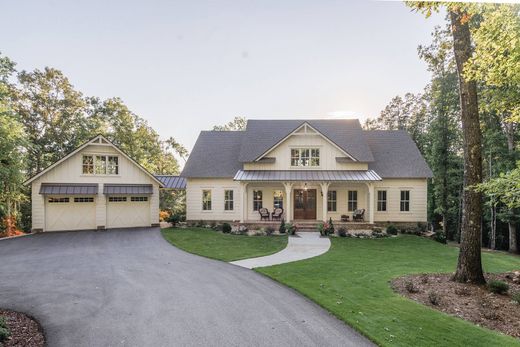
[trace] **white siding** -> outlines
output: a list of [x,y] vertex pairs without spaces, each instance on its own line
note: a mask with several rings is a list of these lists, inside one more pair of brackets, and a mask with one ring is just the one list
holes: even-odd
[[[38,229],[45,230],[45,206],[43,196],[39,194],[41,183],[98,183],[98,194],[96,200],[96,221],[97,227],[106,227],[106,198],[103,192],[103,184],[153,184],[153,193],[150,204],[151,224],[159,223],[159,185],[155,181],[132,162],[119,153],[116,149],[107,145],[95,145],[93,144],[86,147],[46,173],[32,182],[32,229]],[[113,154],[119,156],[119,175],[84,175],[82,172],[82,158],[83,154]]]
[[[217,178],[213,179],[187,179],[186,198],[187,220],[197,221],[200,220],[211,220],[234,221],[240,220],[241,214],[241,188],[240,183],[233,181],[233,179],[222,179]],[[234,207],[233,211],[224,211],[224,190],[234,190]],[[211,201],[212,209],[209,211],[202,211],[202,190],[211,190],[212,203]]]
[[[377,204],[375,207],[375,222],[427,222],[427,179],[386,179],[375,184],[375,205],[377,202],[377,190],[387,190],[387,212],[377,212]],[[410,190],[410,212],[400,212],[400,190]]]

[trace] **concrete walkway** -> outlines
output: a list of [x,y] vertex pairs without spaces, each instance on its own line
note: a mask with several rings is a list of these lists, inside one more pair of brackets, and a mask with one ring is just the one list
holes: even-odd
[[331,244],[329,238],[321,238],[319,232],[301,232],[294,236],[290,236],[288,240],[288,244],[285,249],[277,253],[267,256],[253,258],[231,262],[232,264],[251,269],[257,267],[261,267],[292,262],[318,256],[325,253],[329,250]]

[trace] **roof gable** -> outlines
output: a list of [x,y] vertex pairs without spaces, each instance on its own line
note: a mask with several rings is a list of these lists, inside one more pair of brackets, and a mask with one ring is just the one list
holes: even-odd
[[91,145],[101,145],[110,146],[136,166],[160,186],[163,187],[163,183],[142,166],[107,139],[102,135],[97,135],[97,136],[86,142],[78,147],[70,153],[46,168],[23,183],[26,185],[32,182],[38,178],[42,176],[70,158],[87,147]]
[[335,120],[249,120],[242,141],[239,158],[239,162],[251,162],[260,158],[275,147],[305,124],[307,124],[334,145],[357,161],[368,162],[373,161],[373,156],[364,136],[363,131],[357,119],[349,119]]

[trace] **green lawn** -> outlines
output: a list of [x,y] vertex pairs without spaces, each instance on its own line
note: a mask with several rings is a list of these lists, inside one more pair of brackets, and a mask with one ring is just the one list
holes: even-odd
[[202,228],[189,228],[185,229],[175,228],[162,229],[162,233],[165,239],[175,246],[188,252],[214,259],[221,260],[226,262],[273,254],[285,248],[287,244],[287,236],[249,236],[225,234],[211,230]]
[[[406,274],[428,272],[453,272],[456,265],[458,249],[446,246],[427,239],[414,236],[401,236],[396,238],[372,239],[333,238],[331,251],[319,257],[292,263],[257,269],[256,270],[300,292],[316,302],[380,345],[393,346],[520,346],[519,340],[477,326],[473,324],[444,314],[395,294],[390,287],[389,281],[393,278]],[[485,253],[483,256],[485,271],[492,272],[501,272],[520,268],[520,258],[502,254]]]

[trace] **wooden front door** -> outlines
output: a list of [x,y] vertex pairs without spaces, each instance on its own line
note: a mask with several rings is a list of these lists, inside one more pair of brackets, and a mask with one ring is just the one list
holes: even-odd
[[308,190],[300,189],[294,189],[294,219],[309,219],[316,220],[316,189],[306,189]]

